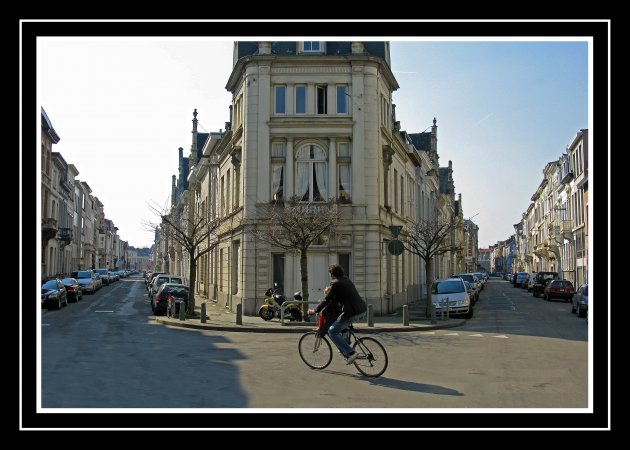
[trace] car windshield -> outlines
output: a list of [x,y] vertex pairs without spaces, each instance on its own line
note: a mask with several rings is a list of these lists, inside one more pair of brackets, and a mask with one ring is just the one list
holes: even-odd
[[55,280],[49,280],[42,285],[42,289],[46,289],[55,290],[58,288],[57,283]]
[[63,284],[74,284],[77,282],[72,278],[64,278],[62,281]]
[[550,286],[557,287],[572,287],[572,286],[571,282],[567,281],[555,280],[550,283]]
[[458,275],[458,277],[464,280],[469,282],[470,283],[474,283],[475,281],[473,275],[467,275],[463,274],[465,275]]
[[80,272],[76,272],[76,276],[74,278],[80,279],[83,278],[91,278],[92,275],[90,271],[78,271]]
[[433,294],[445,294],[454,293],[465,292],[465,290],[463,282],[455,280],[446,280],[444,281],[439,281],[434,283],[432,291]]

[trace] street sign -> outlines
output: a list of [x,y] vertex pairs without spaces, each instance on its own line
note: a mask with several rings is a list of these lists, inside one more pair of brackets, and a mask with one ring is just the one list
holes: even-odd
[[404,250],[404,246],[402,242],[399,240],[395,239],[388,242],[388,250],[390,254],[395,255],[397,256],[402,254]]
[[390,226],[389,228],[391,232],[394,239],[396,239],[398,236],[403,227],[404,226]]

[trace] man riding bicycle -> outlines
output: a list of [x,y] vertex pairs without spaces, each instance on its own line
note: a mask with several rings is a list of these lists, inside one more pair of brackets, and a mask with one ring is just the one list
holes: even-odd
[[360,296],[351,280],[345,275],[342,267],[337,264],[331,264],[328,269],[331,280],[330,289],[325,290],[326,295],[323,301],[314,309],[310,309],[306,312],[310,315],[317,313],[329,305],[339,307],[341,312],[334,322],[328,330],[328,335],[347,360],[346,364],[352,364],[358,355],[349,345],[343,337],[341,333],[355,320],[365,313],[367,309],[366,303]]

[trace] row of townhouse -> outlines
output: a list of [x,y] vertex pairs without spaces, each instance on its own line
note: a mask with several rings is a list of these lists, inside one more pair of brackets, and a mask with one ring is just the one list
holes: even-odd
[[[327,268],[332,263],[340,264],[377,315],[384,314],[425,297],[427,288],[423,261],[406,251],[396,257],[388,252],[388,243],[394,238],[390,226],[402,225],[401,236],[405,236],[405,225],[421,219],[437,218],[459,224],[449,237],[451,243],[463,243],[476,229],[464,226],[461,193],[456,199],[452,163],[440,168],[437,147],[437,123],[434,118],[430,131],[412,134],[400,129],[391,95],[399,86],[391,70],[389,42],[235,42],[233,65],[226,87],[231,93],[230,118],[223,131],[208,133],[197,132],[197,109],[193,112],[191,153],[186,158],[179,147],[179,174],[172,177],[170,216],[189,219],[198,216],[223,223],[212,249],[200,258],[195,275],[195,291],[203,297],[233,310],[240,303],[245,314],[256,314],[265,290],[277,282],[287,294],[301,290],[299,256],[256,239],[251,227],[266,227],[270,225],[258,219],[269,205],[296,196],[306,202],[326,202],[333,197],[344,221],[332,237],[324,236],[310,247],[308,255],[309,298],[315,301],[323,297],[322,289],[329,283]],[[185,249],[169,238],[164,223],[155,230],[154,264],[156,269],[188,277],[189,259]],[[451,252],[434,258],[434,275],[438,279],[466,269],[466,260],[462,252]],[[198,251],[209,248],[204,242]]]
[[493,270],[505,272],[530,272],[547,271],[558,272],[560,277],[573,282],[576,287],[588,281],[588,129],[581,129],[558,160],[547,163],[543,171],[543,178],[536,191],[531,198],[531,202],[518,223],[514,225],[515,233],[509,239],[491,247],[494,266]]
[[129,249],[126,241],[121,240],[112,221],[105,218],[103,204],[94,196],[88,182],[77,179],[79,172],[75,166],[67,162],[60,153],[51,151],[53,144],[57,144],[60,139],[44,109],[41,108],[41,278],[68,277],[72,271],[94,268],[109,268],[113,270],[125,268]]

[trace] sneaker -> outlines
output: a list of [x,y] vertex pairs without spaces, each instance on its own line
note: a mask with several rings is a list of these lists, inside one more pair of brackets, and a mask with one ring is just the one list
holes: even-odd
[[350,365],[351,364],[356,360],[359,355],[357,352],[353,352],[348,356],[346,361],[346,365]]

